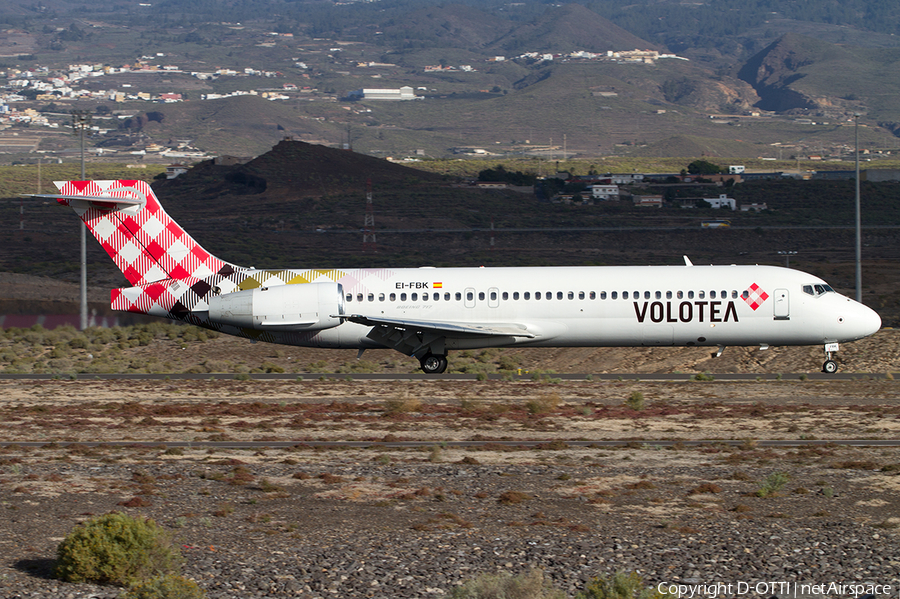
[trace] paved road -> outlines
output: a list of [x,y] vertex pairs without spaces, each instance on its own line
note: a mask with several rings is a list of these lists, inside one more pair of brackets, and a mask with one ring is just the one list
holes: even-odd
[[[547,440],[515,440],[443,441],[434,439],[423,441],[398,441],[394,442],[362,441],[267,441],[263,442],[247,441],[165,441],[59,442],[46,441],[28,442],[13,442],[0,440],[0,447],[42,447],[48,445],[63,447],[71,445],[94,447],[118,447],[133,448],[150,447],[167,448],[171,447],[194,448],[267,448],[274,449],[295,447],[350,448],[410,448],[439,446],[445,448],[482,447],[486,445],[539,448],[543,446],[559,449],[561,444],[570,447],[615,447],[632,446],[638,448],[660,448],[678,445],[687,446],[703,446],[716,445],[739,446],[746,444],[747,440],[718,440],[714,439],[698,440],[597,440],[591,441],[551,439]],[[900,447],[900,439],[875,439],[787,440],[754,440],[753,445],[757,447],[842,446],[875,447]]]
[[[251,374],[209,373],[201,374],[191,373],[157,374],[126,373],[122,374],[90,374],[68,375],[36,374],[0,374],[0,380],[43,380],[66,379],[95,380],[242,380],[299,380],[332,379],[362,381],[427,380],[446,381],[467,381],[478,380],[478,374],[457,374],[427,375],[423,373],[379,373],[375,374],[359,373],[346,374],[326,373],[281,374],[277,373]],[[587,374],[534,374],[524,371],[521,374],[487,374],[488,380],[501,380],[524,381],[536,380],[534,376],[564,381],[602,380],[684,382],[703,380],[717,382],[796,380],[825,381],[869,380],[886,379],[886,373],[843,373],[827,374],[818,372],[808,373],[757,374],[753,373],[711,373],[702,375],[687,373],[671,373],[657,374],[653,373]]]

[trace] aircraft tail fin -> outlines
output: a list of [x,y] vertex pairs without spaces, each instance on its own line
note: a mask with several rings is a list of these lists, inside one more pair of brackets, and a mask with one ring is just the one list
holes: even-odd
[[146,182],[129,180],[100,180],[96,181],[68,181],[54,182],[61,193],[45,196],[55,198],[59,203],[72,207],[133,286],[144,285],[166,279],[181,281],[192,279],[203,279],[217,274],[227,276],[239,268],[220,259],[205,250],[167,214]]

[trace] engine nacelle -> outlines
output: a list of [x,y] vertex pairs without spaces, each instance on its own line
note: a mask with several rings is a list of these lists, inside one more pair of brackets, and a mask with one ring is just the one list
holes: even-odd
[[209,320],[239,327],[263,330],[282,330],[315,331],[334,327],[341,324],[341,319],[334,316],[343,314],[343,292],[341,284],[330,282],[282,285],[252,289],[214,296],[209,299]]

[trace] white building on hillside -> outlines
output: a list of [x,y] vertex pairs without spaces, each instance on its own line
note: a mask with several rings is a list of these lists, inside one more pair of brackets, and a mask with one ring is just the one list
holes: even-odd
[[727,194],[721,194],[716,198],[703,198],[703,200],[709,203],[711,207],[716,209],[723,208],[728,208],[734,211],[736,208],[736,203],[735,199],[727,197]]
[[398,89],[365,88],[351,92],[348,96],[366,100],[413,100],[417,98],[412,87],[408,86],[404,86]]

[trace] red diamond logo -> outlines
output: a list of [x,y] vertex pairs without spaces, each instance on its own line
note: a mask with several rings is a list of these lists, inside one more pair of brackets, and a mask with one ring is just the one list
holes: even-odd
[[762,305],[769,296],[764,290],[755,283],[753,283],[748,289],[743,292],[742,297],[754,312]]

